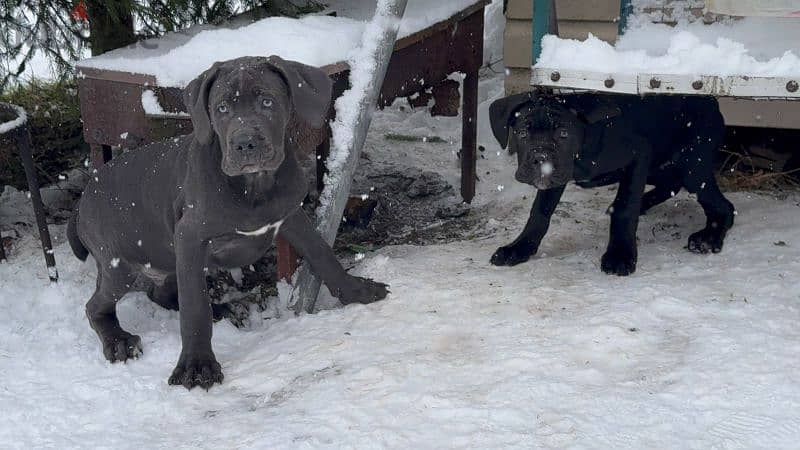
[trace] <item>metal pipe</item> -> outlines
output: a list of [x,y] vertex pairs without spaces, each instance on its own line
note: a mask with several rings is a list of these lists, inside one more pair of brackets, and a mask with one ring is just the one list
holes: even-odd
[[[316,229],[329,244],[333,245],[342,217],[360,156],[394,48],[401,21],[405,11],[407,0],[379,0],[376,9],[372,24],[368,25],[362,38],[362,49],[375,45],[375,49],[370,61],[357,61],[356,64],[368,64],[374,61],[374,69],[371,74],[369,82],[364,92],[356,93],[349,90],[344,93],[343,97],[354,94],[359,95],[357,103],[358,115],[353,124],[353,140],[343,149],[332,149],[332,160],[338,156],[335,152],[343,150],[343,161],[338,161],[335,167],[331,168],[330,182],[326,185],[321,197],[321,205],[317,212]],[[297,274],[289,303],[290,307],[298,314],[302,311],[309,313],[313,311],[322,281],[311,271],[307,262],[303,262]],[[371,39],[376,39],[371,33],[371,26],[382,26],[376,46]],[[351,85],[353,85],[353,75],[359,68],[351,67]],[[334,135],[334,147],[341,146]],[[337,112],[337,117],[343,117]]]
[[[47,267],[49,279],[53,282],[58,281],[55,259],[53,254],[51,238],[47,224],[44,208],[39,189],[39,185],[35,170],[32,154],[31,138],[27,124],[24,123],[19,126],[9,131],[9,133],[15,141],[26,175],[28,186]],[[25,114],[23,108],[0,102],[0,109],[7,111],[14,111],[18,116]]]

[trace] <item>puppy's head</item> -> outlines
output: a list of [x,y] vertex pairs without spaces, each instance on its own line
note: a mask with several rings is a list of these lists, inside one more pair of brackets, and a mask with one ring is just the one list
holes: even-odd
[[290,149],[285,145],[289,126],[293,123],[293,119],[305,122],[314,128],[322,127],[329,111],[332,86],[330,79],[324,72],[317,68],[272,56],[268,58],[260,57],[244,57],[216,63],[188,85],[184,93],[184,101],[192,117],[195,139],[207,147],[216,140],[222,153],[221,170],[229,176],[275,171],[284,162]]
[[500,99],[490,104],[490,121],[494,135],[504,149],[507,145],[511,154],[517,153],[518,166],[515,176],[517,181],[532,185],[539,189],[548,189],[567,184],[573,177],[575,159],[579,154],[583,144],[585,125],[620,114],[618,110],[603,103],[576,109],[574,105],[568,106],[562,97],[543,94],[524,93]]

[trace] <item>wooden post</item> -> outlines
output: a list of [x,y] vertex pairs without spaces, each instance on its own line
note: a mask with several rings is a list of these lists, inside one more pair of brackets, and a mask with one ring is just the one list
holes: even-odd
[[462,130],[461,167],[461,193],[463,201],[467,203],[471,203],[475,195],[477,171],[476,165],[477,151],[477,117],[478,95],[478,70],[466,74],[463,83]]
[[105,163],[104,156],[103,145],[99,144],[90,144],[90,152],[91,164],[93,169],[98,169]]
[[277,254],[277,275],[279,280],[291,281],[292,276],[299,266],[299,256],[289,242],[279,235],[275,239],[276,250]]

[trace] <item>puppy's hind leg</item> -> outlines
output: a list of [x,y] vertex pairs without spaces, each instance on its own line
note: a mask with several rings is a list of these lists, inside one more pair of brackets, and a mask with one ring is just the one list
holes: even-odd
[[102,344],[104,356],[111,362],[124,361],[137,357],[142,353],[141,340],[139,336],[133,335],[121,328],[116,312],[116,304],[129,289],[134,278],[128,269],[127,264],[120,263],[115,267],[102,267],[98,261],[98,277],[96,290],[86,306],[86,314],[91,326],[97,334]]
[[[175,274],[170,274],[164,279],[162,284],[158,284],[153,282],[147,292],[147,294],[151,301],[168,310],[178,311],[179,307],[177,277]],[[229,316],[231,313],[231,309],[228,304],[221,304],[211,303],[213,319],[217,321]]]
[[713,173],[709,173],[706,177],[702,177],[707,181],[701,182],[699,186],[687,186],[691,192],[696,192],[699,202],[703,208],[707,219],[705,228],[690,235],[688,243],[689,250],[696,253],[720,252],[723,246],[723,242],[727,232],[734,225],[734,206],[722,194],[714,178]]
[[[712,161],[714,151],[724,141],[724,121],[716,105],[711,109],[706,110],[713,113],[707,117],[705,127],[694,138],[694,145],[689,147],[689,151],[684,153],[683,175],[684,185],[691,193],[696,194],[699,202],[703,208],[707,219],[705,228],[689,236],[688,246],[689,250],[696,253],[720,252],[727,232],[733,225],[735,212],[734,207],[721,193],[715,179]],[[705,111],[702,107],[698,111]]]
[[176,311],[179,309],[178,294],[177,278],[175,274],[170,274],[164,279],[162,284],[152,283],[147,293],[147,294],[151,301],[166,309]]
[[682,179],[679,170],[662,169],[648,178],[648,184],[654,185],[653,189],[645,193],[642,198],[642,204],[640,210],[640,215],[644,215],[652,208],[668,200],[679,192],[682,187]]

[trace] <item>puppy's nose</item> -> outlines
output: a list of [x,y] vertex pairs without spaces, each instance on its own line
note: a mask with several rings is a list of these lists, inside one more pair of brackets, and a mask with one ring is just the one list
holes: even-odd
[[231,144],[236,151],[248,153],[253,151],[258,148],[260,139],[255,133],[244,131],[238,131],[240,132],[235,132],[231,138]]
[[545,151],[539,151],[533,150],[528,156],[528,163],[535,165],[541,165],[547,162],[549,159]]

